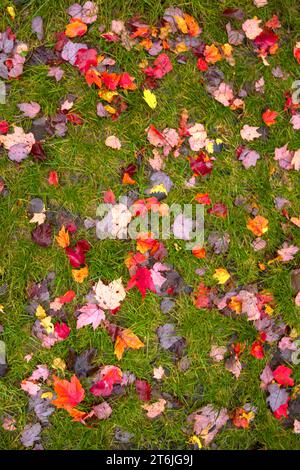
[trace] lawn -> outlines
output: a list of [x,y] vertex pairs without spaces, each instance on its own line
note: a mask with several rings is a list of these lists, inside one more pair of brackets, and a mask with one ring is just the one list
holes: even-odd
[[[293,152],[300,148],[299,131],[290,119],[298,114],[296,104],[285,110],[286,93],[291,93],[294,80],[300,80],[300,67],[293,52],[299,38],[300,12],[297,0],[271,0],[260,9],[250,0],[235,1],[197,0],[174,3],[152,0],[95,2],[99,7],[97,20],[89,24],[85,34],[70,41],[83,43],[116,62],[109,70],[118,74],[125,71],[135,78],[136,89],[119,92],[128,106],[117,119],[97,116],[97,103],[109,104],[99,98],[95,84],[89,87],[78,68],[56,57],[54,63],[30,62],[31,53],[41,45],[53,52],[56,42],[55,33],[64,32],[71,17],[67,11],[73,1],[61,0],[1,1],[0,33],[10,27],[19,41],[26,43],[29,50],[22,74],[16,79],[4,80],[7,86],[6,102],[0,106],[0,120],[23,128],[26,133],[33,132],[35,119],[54,115],[70,93],[75,101],[69,113],[66,136],[44,135],[41,144],[47,158],[41,160],[30,155],[19,163],[8,158],[8,151],[0,146],[0,175],[6,184],[0,195],[0,305],[1,340],[6,344],[7,370],[0,379],[0,449],[24,449],[24,427],[41,423],[41,434],[32,445],[41,445],[46,449],[191,449],[195,447],[222,449],[298,449],[299,439],[294,421],[300,420],[300,368],[292,359],[293,343],[300,335],[300,310],[295,301],[298,289],[290,281],[300,263],[300,224],[295,222],[300,213],[299,165],[275,160],[274,153],[285,145]],[[149,163],[154,147],[149,141],[146,129],[153,126],[161,132],[166,128],[178,129],[183,108],[187,110],[190,124],[202,123],[210,139],[220,139],[222,150],[211,153],[203,149],[213,165],[212,173],[196,176],[194,185],[186,186],[193,173],[188,156],[196,157],[200,152],[191,150],[185,141],[176,158],[174,147],[165,159],[163,170],[174,183],[162,203],[196,204],[195,195],[209,194],[210,204],[204,205],[205,221],[204,246],[207,255],[201,259],[185,248],[186,241],[173,238],[162,240],[169,254],[160,262],[173,266],[186,285],[175,295],[170,291],[164,297],[148,289],[144,299],[136,286],[128,290],[118,312],[105,311],[107,320],[121,329],[130,329],[145,345],[139,349],[127,349],[119,361],[115,355],[113,342],[102,322],[95,330],[89,325],[76,329],[78,310],[87,303],[85,297],[100,278],[106,284],[121,277],[125,288],[132,277],[125,263],[129,252],[137,252],[136,240],[97,239],[95,227],[87,228],[86,220],[96,219],[97,208],[110,189],[117,198],[128,195],[134,199],[146,199],[152,169]],[[173,68],[156,82],[152,90],[158,105],[153,109],[143,100],[143,89],[152,87],[151,79],[145,84],[145,60],[151,67],[156,57],[150,56],[138,35],[136,44],[128,51],[120,41],[110,41],[101,34],[111,31],[111,20],[128,20],[136,15],[147,25],[159,25],[166,9],[171,6],[177,7],[195,18],[203,30],[199,36],[205,45],[220,46],[228,42],[226,23],[240,31],[245,20],[259,17],[262,26],[276,14],[282,26],[273,29],[278,36],[278,51],[267,55],[268,66],[259,58],[251,39],[245,37],[241,45],[232,45],[234,64],[223,57],[214,64],[192,50],[166,50]],[[66,409],[54,407],[48,423],[40,421],[28,404],[35,397],[21,388],[21,382],[27,380],[45,392],[54,393],[53,376],[68,380],[74,375],[69,358],[70,347],[79,355],[90,348],[97,349],[92,363],[98,370],[107,365],[115,366],[134,375],[151,394],[150,401],[143,401],[137,392],[135,378],[127,385],[117,383],[109,396],[94,396],[89,389],[96,381],[95,374],[84,374],[79,379],[85,391],[85,398],[76,408],[87,414],[97,405],[106,401],[113,411],[107,419],[84,418],[75,422]],[[77,296],[55,313],[47,301],[37,301],[55,323],[63,321],[71,330],[69,335],[48,349],[32,333],[33,324],[38,321],[35,312],[29,313],[30,287],[44,280],[51,271],[56,275],[50,289],[50,302],[72,290]],[[55,239],[65,220],[72,221],[78,230],[69,233],[71,247],[84,238],[91,245],[85,257],[89,276],[81,283],[75,282],[68,256]],[[243,103],[235,109],[218,101],[207,91],[208,73],[212,67],[217,67]],[[199,433],[187,417],[210,403],[217,413],[225,407],[229,417],[214,438],[207,444],[205,436],[212,431],[212,420]],[[45,247],[33,242],[32,233],[39,225],[30,222],[29,202],[39,197],[45,205],[47,222],[52,226],[51,242]],[[268,405],[269,387],[276,385],[280,393],[287,392],[291,399],[281,417]],[[161,346],[156,329],[172,323],[180,340],[175,351]],[[260,376],[266,366],[291,368],[292,384],[274,377],[262,388]],[[249,168],[236,154],[240,145],[258,152],[260,158]],[[237,297],[241,291],[252,294],[261,315],[252,321],[245,299]],[[258,214],[268,221],[267,232],[254,234],[247,226]],[[37,118],[24,117],[18,104],[37,102],[41,109]],[[149,418],[143,406],[165,399],[165,410],[154,418]],[[216,231],[219,238],[226,235],[230,241],[226,249],[218,251],[208,239]],[[43,17],[44,38],[39,40],[30,25],[35,16]],[[240,132],[244,125],[255,126],[260,135],[254,140],[243,139]],[[38,365],[47,366],[47,379],[29,379]],[[238,378],[225,367],[230,359],[243,364]],[[243,9],[243,19],[226,16],[222,12],[229,7]],[[118,151],[105,144],[106,137],[114,135],[121,141],[121,147]],[[160,307],[161,299],[174,298],[174,307],[165,314]],[[60,67],[64,73],[60,81],[47,75],[52,66]],[[223,283],[213,276],[218,268],[225,269],[231,277]],[[219,362],[210,356],[212,345],[225,348]],[[267,109],[278,112],[273,125],[261,117]],[[137,166],[130,176],[136,183],[121,182],[131,163]],[[58,185],[49,184],[49,172],[57,172]],[[153,368],[164,368],[162,379],[153,378]],[[260,250],[254,250],[253,243],[256,238],[266,241]],[[222,310],[217,304],[226,293],[231,293]],[[263,358],[255,357],[252,346],[256,341]],[[237,410],[245,406],[242,425],[238,422]],[[255,85],[263,76],[264,92],[258,92]],[[257,326],[261,319],[274,322],[273,326]],[[57,357],[64,361],[66,367],[54,368]],[[287,199],[283,206],[273,204],[276,197]],[[233,295],[238,305],[235,310],[228,305]],[[197,289],[201,282],[205,286],[202,300]],[[199,71],[199,57],[208,71]],[[6,9],[14,5],[15,19]],[[220,202],[222,215],[214,206]]]

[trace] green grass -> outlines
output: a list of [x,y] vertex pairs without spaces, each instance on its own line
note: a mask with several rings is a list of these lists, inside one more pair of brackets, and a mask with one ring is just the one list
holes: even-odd
[[[29,376],[37,363],[51,365],[55,356],[65,359],[69,345],[79,352],[91,347],[97,347],[97,364],[117,364],[112,344],[105,331],[98,328],[95,332],[89,327],[76,331],[74,318],[70,338],[46,351],[30,334],[33,319],[26,312],[28,282],[42,280],[52,269],[57,275],[53,296],[60,295],[73,288],[82,302],[91,282],[100,279],[110,281],[120,276],[127,281],[128,273],[123,261],[133,244],[129,242],[97,241],[93,230],[80,229],[78,237],[86,237],[93,247],[88,255],[89,281],[79,286],[74,283],[67,258],[55,243],[47,249],[33,245],[30,235],[32,227],[25,211],[31,197],[41,197],[47,205],[55,203],[84,218],[94,217],[103,192],[110,187],[118,197],[126,191],[120,184],[120,168],[134,160],[134,151],[147,145],[145,130],[151,123],[160,129],[177,126],[181,110],[187,108],[191,119],[204,124],[209,135],[222,137],[227,147],[217,158],[212,175],[190,190],[182,188],[191,171],[184,160],[168,158],[166,171],[175,183],[167,202],[191,202],[196,192],[209,192],[212,201],[221,201],[228,206],[229,216],[225,221],[212,216],[206,218],[206,238],[212,230],[228,231],[232,240],[227,255],[211,255],[205,260],[198,260],[184,250],[176,251],[172,241],[168,241],[169,260],[191,286],[197,287],[196,267],[207,267],[206,282],[213,285],[212,275],[216,267],[228,267],[238,286],[254,283],[273,292],[277,305],[274,314],[281,315],[286,323],[300,330],[299,310],[295,309],[290,283],[290,271],[299,264],[299,253],[288,265],[272,263],[265,274],[257,264],[273,258],[284,241],[289,238],[300,246],[299,228],[281,229],[282,216],[274,210],[273,197],[287,197],[292,203],[291,215],[299,215],[299,173],[282,171],[273,160],[274,149],[288,142],[291,149],[300,148],[300,140],[283,111],[284,93],[299,76],[299,68],[292,54],[300,24],[300,16],[296,0],[270,0],[267,7],[256,9],[251,0],[221,2],[217,1],[191,0],[173,4],[196,16],[203,27],[203,39],[208,42],[226,43],[225,20],[220,13],[227,6],[243,7],[246,19],[256,15],[265,20],[277,13],[282,24],[280,50],[270,60],[271,67],[264,67],[253,54],[244,55],[245,47],[235,49],[236,67],[220,63],[227,81],[233,80],[236,88],[264,76],[266,84],[265,96],[254,94],[246,97],[246,110],[241,118],[209,97],[200,81],[200,74],[192,57],[186,65],[180,65],[172,58],[175,71],[165,76],[156,92],[158,106],[153,112],[144,102],[140,89],[128,94],[129,107],[116,122],[98,118],[96,114],[97,93],[87,86],[73,67],[64,64],[65,77],[58,83],[47,76],[48,66],[26,67],[20,80],[12,81],[7,105],[0,107],[0,118],[30,129],[30,120],[21,119],[17,104],[21,102],[38,101],[45,115],[54,113],[61,99],[68,93],[78,96],[73,110],[84,116],[84,126],[69,126],[67,137],[46,140],[45,148],[48,158],[41,165],[29,159],[17,167],[3,153],[0,157],[0,173],[10,190],[9,196],[0,200],[1,281],[9,286],[7,294],[0,298],[6,313],[0,315],[0,322],[5,328],[1,337],[7,344],[9,372],[0,382],[0,414],[9,413],[17,419],[17,432],[0,431],[0,449],[20,449],[19,436],[25,424],[33,420],[27,410],[28,398],[20,388],[20,381]],[[71,421],[64,410],[56,410],[50,419],[51,425],[42,432],[45,449],[111,449],[120,446],[114,439],[114,429],[119,427],[135,435],[130,448],[145,449],[189,449],[186,417],[207,403],[231,409],[251,401],[259,410],[249,430],[224,428],[214,440],[219,449],[295,449],[299,447],[299,437],[282,427],[267,408],[265,394],[260,388],[259,376],[267,360],[259,361],[246,354],[242,357],[246,365],[238,381],[224,369],[224,363],[212,364],[208,356],[212,342],[225,346],[234,333],[249,345],[256,339],[256,331],[247,320],[226,318],[217,311],[197,310],[188,296],[178,297],[175,309],[166,316],[159,310],[159,298],[149,293],[143,302],[137,289],[130,292],[115,320],[121,325],[132,328],[147,346],[139,351],[127,351],[120,366],[153,383],[152,368],[161,365],[169,370],[169,376],[162,381],[161,389],[177,398],[181,404],[179,409],[171,409],[156,420],[148,420],[132,386],[123,397],[110,399],[113,412],[111,418],[90,429]],[[126,51],[119,45],[105,43],[96,28],[103,23],[108,31],[111,19],[125,19],[139,12],[148,23],[155,23],[170,2],[150,0],[99,1],[99,18],[83,39],[114,57],[119,65],[134,76],[140,85],[143,77],[136,64],[146,56],[144,52]],[[4,0],[0,9],[0,32],[10,25],[19,38],[33,47],[39,45],[30,28],[32,16],[43,16],[46,35],[44,44],[53,46],[55,32],[64,30],[68,17],[65,11],[72,1],[32,0],[17,9],[17,18],[12,22],[4,9],[11,3]],[[262,156],[256,166],[246,171],[236,159],[235,150],[241,141],[239,132],[243,124],[260,125],[262,111],[266,106],[279,111],[278,124],[270,129],[270,138],[265,142],[255,141],[250,144]],[[168,353],[160,349],[155,330],[168,321],[175,322],[178,334],[185,336],[191,365],[187,372],[180,372]],[[236,196],[243,196],[258,204],[260,211],[270,222],[266,251],[255,253],[251,247],[252,235],[245,227],[248,215],[244,209],[233,205]],[[116,152],[106,147],[103,140],[110,134],[116,134],[122,141],[122,150]],[[279,64],[289,75],[286,81],[274,78],[270,70]],[[47,179],[50,170],[57,170],[60,181],[59,188],[48,186]],[[139,172],[140,188],[147,188],[147,177]],[[24,360],[24,355],[33,352],[34,356],[28,364]],[[295,367],[295,377],[300,379],[300,370]]]

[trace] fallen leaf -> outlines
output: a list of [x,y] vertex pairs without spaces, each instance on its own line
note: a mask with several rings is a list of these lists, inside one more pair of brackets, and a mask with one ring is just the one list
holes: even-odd
[[125,330],[120,331],[116,339],[114,351],[116,355],[118,360],[120,360],[121,359],[126,348],[135,349],[139,349],[142,347],[144,347],[144,343],[129,329],[125,329]]
[[84,281],[88,276],[89,272],[88,270],[88,266],[85,266],[79,269],[72,269],[72,276],[75,281],[76,282],[82,284]]
[[92,408],[96,417],[101,420],[106,419],[107,419],[111,416],[112,412],[112,408],[111,407],[107,402],[104,402]]
[[126,293],[122,281],[122,277],[106,285],[100,280],[98,282],[94,287],[95,295],[97,301],[100,308],[104,309],[114,310],[120,306],[122,301],[126,298]]
[[57,236],[56,237],[57,244],[62,248],[65,248],[69,246],[70,244],[70,240],[69,233],[65,228],[63,224]]
[[18,108],[22,111],[24,116],[32,119],[36,117],[36,116],[40,111],[40,106],[38,103],[31,101],[33,102],[28,103],[24,103],[18,104]]
[[269,126],[276,124],[276,119],[278,115],[279,114],[275,111],[270,111],[272,110],[268,109],[262,114],[262,118],[266,125]]
[[105,145],[114,149],[115,149],[119,150],[121,147],[121,143],[119,139],[115,136],[113,135],[108,137],[107,137],[105,141]]
[[253,234],[259,237],[266,233],[268,230],[268,220],[262,216],[258,215],[253,219],[249,219],[247,223],[247,228],[252,231]]
[[80,403],[84,399],[85,393],[83,388],[81,384],[75,375],[73,375],[70,382],[66,380],[57,378],[59,377],[54,376],[54,388],[57,398],[51,402],[54,406],[58,408],[62,408],[66,409],[74,407]]
[[145,89],[144,88],[143,94],[143,98],[151,109],[155,109],[157,105],[157,100],[155,94],[150,91],[151,90]]
[[152,404],[146,404],[142,406],[143,409],[147,411],[147,416],[151,419],[155,418],[160,415],[164,412],[166,403],[167,403],[166,400],[162,399],[159,399],[158,401]]
[[84,35],[86,33],[87,29],[87,25],[77,18],[72,18],[69,23],[66,27],[65,31],[65,35],[70,38],[80,37]]
[[97,305],[93,304],[88,304],[80,308],[79,310],[80,314],[77,319],[77,323],[76,328],[79,329],[87,325],[92,324],[94,330],[99,326],[101,322],[105,320],[105,316],[104,311],[100,309]]
[[219,284],[224,284],[230,279],[230,275],[226,269],[222,268],[218,268],[215,271],[214,275],[213,273],[213,278],[217,280]]

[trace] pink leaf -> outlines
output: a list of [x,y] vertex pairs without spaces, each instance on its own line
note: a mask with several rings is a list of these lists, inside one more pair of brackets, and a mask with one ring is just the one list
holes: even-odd
[[18,108],[23,112],[23,116],[25,117],[34,118],[40,111],[40,106],[38,103],[31,101],[33,102],[28,103],[24,103],[18,104]]
[[108,419],[112,413],[112,409],[108,403],[106,402],[104,402],[92,408],[96,417],[101,420],[106,419]]
[[107,137],[105,141],[105,145],[114,149],[115,149],[119,150],[121,147],[121,143],[119,139],[115,136],[113,135],[108,137]]
[[283,246],[283,248],[277,251],[277,252],[281,259],[281,261],[289,261],[294,259],[294,255],[299,251],[299,248],[296,246],[292,245],[288,246],[286,242]]
[[296,130],[300,130],[300,114],[296,114],[294,115],[293,115],[290,121],[290,123],[294,126],[292,127]]
[[96,329],[103,320],[105,320],[105,315],[103,311],[97,305],[93,304],[88,304],[84,306],[79,310],[81,313],[77,319],[77,323],[76,328],[79,329],[87,325],[92,324],[94,330]]
[[244,125],[240,132],[241,137],[245,140],[250,141],[254,140],[254,139],[262,137],[261,136],[261,135],[258,131],[259,127]]
[[166,400],[162,399],[159,399],[158,401],[152,404],[146,404],[141,407],[147,411],[147,416],[151,419],[155,418],[158,416],[165,410]]
[[215,362],[219,362],[223,360],[227,349],[225,348],[227,347],[219,347],[213,344],[209,355],[212,359]]

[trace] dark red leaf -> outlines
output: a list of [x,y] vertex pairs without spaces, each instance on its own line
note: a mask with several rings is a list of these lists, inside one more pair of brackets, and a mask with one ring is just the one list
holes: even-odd
[[49,247],[52,243],[52,227],[49,223],[45,222],[43,224],[39,225],[32,231],[31,236],[33,241],[40,246],[45,247]]
[[137,379],[135,383],[136,387],[136,389],[139,399],[143,401],[149,401],[151,398],[151,386],[147,381],[143,380]]

